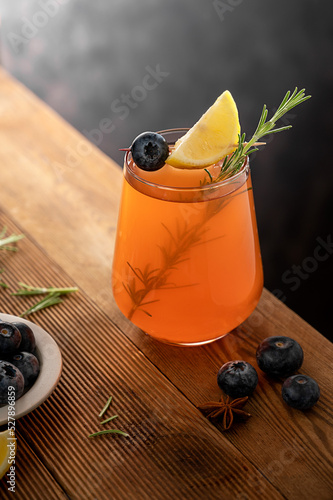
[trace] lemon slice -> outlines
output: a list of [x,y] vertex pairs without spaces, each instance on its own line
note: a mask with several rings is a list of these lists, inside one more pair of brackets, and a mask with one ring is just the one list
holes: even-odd
[[165,162],[176,168],[184,169],[203,168],[213,164],[232,152],[236,149],[240,132],[240,127],[237,107],[229,91],[225,91],[220,95],[212,106],[206,111],[195,125],[182,137],[175,144],[175,148]]
[[15,459],[16,449],[16,440],[13,439],[14,436],[11,436],[11,431],[7,430],[0,432],[0,480],[8,470],[11,464],[13,459]]

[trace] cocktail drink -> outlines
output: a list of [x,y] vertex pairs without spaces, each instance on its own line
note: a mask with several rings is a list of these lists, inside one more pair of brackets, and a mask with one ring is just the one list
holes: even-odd
[[197,344],[212,341],[228,333],[248,317],[255,307],[260,297],[263,285],[263,276],[248,161],[236,177],[213,185],[204,183],[208,175],[205,171],[189,170],[181,171],[169,166],[155,172],[142,172],[132,160],[131,153],[126,153],[124,169],[124,181],[113,267],[113,293],[119,307],[126,317],[148,334],[170,343]]
[[[219,180],[225,159],[203,168],[182,168],[171,166],[167,157],[162,167],[154,171],[143,170],[133,160],[131,150],[125,154],[124,179],[113,265],[112,282],[114,298],[123,314],[146,333],[159,340],[174,344],[193,345],[211,342],[225,335],[244,321],[257,306],[263,287],[263,275],[255,213],[248,155],[244,155],[236,171]],[[185,134],[186,130],[174,130],[159,133],[166,139],[171,152],[176,141]],[[178,159],[170,155],[170,163],[177,163]]]

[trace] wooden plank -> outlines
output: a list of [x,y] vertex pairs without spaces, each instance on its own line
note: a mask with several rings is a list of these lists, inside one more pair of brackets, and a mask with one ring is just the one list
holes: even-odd
[[43,464],[28,445],[25,439],[21,433],[17,430],[16,434],[17,440],[17,446],[15,470],[15,490],[10,492],[7,488],[12,486],[6,483],[8,479],[5,475],[0,482],[0,498],[7,499],[12,497],[18,500],[34,500],[46,498],[41,496],[41,492],[47,492],[47,500],[68,500],[68,497]]
[[[64,364],[63,374],[57,389],[43,405],[18,421],[20,432],[31,448],[71,499],[144,499],[150,497],[163,500],[171,498],[200,499],[205,495],[210,499],[256,498],[255,484],[259,484],[272,499],[284,498],[257,469],[216,429],[200,413],[170,382],[123,334],[105,314],[82,292],[65,299],[64,304],[39,312],[34,319],[55,338],[61,348]],[[56,286],[73,284],[68,276],[26,237],[20,244],[20,250],[14,255],[5,256],[2,261],[6,271],[2,278],[14,288],[19,279],[27,283],[43,280]],[[88,434],[101,429],[98,414],[110,394],[115,398],[109,414],[119,414],[116,427],[129,433],[130,437],[108,436],[89,439]],[[12,297],[8,290],[1,290],[2,311],[17,315],[36,299]],[[17,233],[21,230],[2,214],[0,224],[4,224]],[[22,483],[22,499],[26,492]]]
[[[166,346],[150,339],[127,321],[115,307],[110,288],[110,272],[121,178],[120,169],[95,148],[75,166],[68,155],[69,151],[84,150],[90,146],[82,137],[21,86],[10,79],[4,73],[0,73],[0,90],[4,97],[0,101],[4,110],[0,131],[1,143],[5,145],[0,152],[1,163],[6,166],[2,177],[8,189],[2,192],[1,203],[11,215],[66,272],[122,331],[194,405],[219,397],[219,391],[216,385],[216,371],[225,360],[241,358],[254,363],[255,348],[261,339],[272,334],[286,334],[299,340],[305,351],[305,361],[302,371],[317,379],[322,389],[322,398],[315,408],[303,414],[285,407],[280,398],[280,384],[269,380],[261,374],[259,388],[247,406],[254,417],[243,426],[239,426],[222,438],[231,442],[263,472],[280,492],[289,498],[304,498],[301,493],[305,488],[311,498],[330,498],[332,485],[331,428],[332,414],[330,369],[332,354],[332,345],[265,290],[257,310],[242,327],[224,339],[206,347],[192,349]],[[251,479],[251,471],[246,479],[256,488],[256,479]],[[63,165],[64,169],[56,170],[53,165]]]
[[[273,484],[289,499],[308,498],[330,499],[333,491],[333,462],[332,458],[333,440],[332,426],[333,418],[333,407],[332,402],[333,386],[331,374],[333,351],[332,344],[264,289],[262,298],[257,309],[244,324],[223,339],[203,347],[192,349],[167,346],[139,334],[135,338],[136,344],[147,356],[196,406],[208,400],[219,400],[220,392],[216,382],[216,374],[222,364],[232,359],[244,359],[256,367],[259,375],[258,387],[246,407],[253,417],[246,423],[246,430],[240,427],[229,432],[226,437],[268,477]],[[284,404],[281,395],[282,382],[271,379],[262,373],[257,366],[255,356],[257,346],[266,337],[273,335],[285,335],[296,339],[303,347],[305,354],[304,362],[300,372],[308,375],[316,379],[321,389],[321,398],[315,407],[305,412],[296,411]]]

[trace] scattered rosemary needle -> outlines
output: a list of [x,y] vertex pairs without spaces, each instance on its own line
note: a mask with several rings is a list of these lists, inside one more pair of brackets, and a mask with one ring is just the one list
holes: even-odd
[[[89,438],[105,434],[119,434],[126,437],[130,437],[128,436],[130,435],[125,432],[118,429],[104,429],[106,430],[98,431],[88,436]],[[107,401],[105,405],[99,414],[99,418],[101,418],[105,413],[110,406],[112,400],[112,396],[110,396]],[[119,415],[114,415],[100,422],[100,425],[103,425],[119,417],[117,416]]]
[[119,417],[116,415],[114,415],[101,422],[99,423],[102,425],[103,425]]
[[110,396],[107,401],[105,405],[99,414],[100,419],[105,413],[109,407],[111,403],[112,399],[112,396]]

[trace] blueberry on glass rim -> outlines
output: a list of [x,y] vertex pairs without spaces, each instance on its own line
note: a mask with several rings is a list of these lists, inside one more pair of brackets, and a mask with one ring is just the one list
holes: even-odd
[[220,388],[228,395],[233,398],[240,398],[251,395],[257,386],[258,380],[258,376],[254,367],[246,361],[237,360],[235,361],[230,361],[226,363],[219,369],[217,377],[217,382]]
[[131,151],[133,160],[138,167],[146,171],[155,171],[164,166],[166,160],[169,155],[169,149],[168,144],[164,137],[157,133],[148,131],[140,134],[134,140],[131,146],[130,151]]
[[295,373],[301,366],[303,362],[303,350],[297,341],[285,336],[274,336],[264,339],[258,346],[256,353],[256,357],[259,368],[267,374],[273,377],[287,377]]
[[320,395],[320,390],[318,385],[316,381],[310,377],[305,375],[298,374],[290,377],[286,379],[282,387],[282,397],[285,402],[290,406],[296,409],[302,410],[306,410],[311,408],[319,399]]

